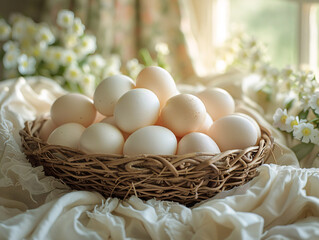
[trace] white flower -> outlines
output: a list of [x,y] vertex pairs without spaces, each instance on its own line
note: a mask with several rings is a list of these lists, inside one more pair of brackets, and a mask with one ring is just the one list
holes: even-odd
[[0,19],[0,40],[7,40],[9,38],[11,31],[11,27],[2,19]]
[[24,37],[26,30],[26,22],[22,20],[17,21],[13,26],[12,29],[12,37],[14,40],[18,40],[19,41]]
[[95,82],[96,78],[95,77],[93,74],[84,74],[80,83],[82,88],[87,96],[92,96],[94,92],[96,85],[95,87]]
[[96,55],[90,55],[88,58],[87,62],[89,67],[90,67],[91,71],[96,73],[100,72],[103,67],[105,67],[106,63],[105,59],[100,55],[98,54],[94,54]]
[[71,29],[72,29],[72,33],[73,33],[78,36],[84,35],[83,34],[85,29],[85,25],[83,24],[82,23],[80,18],[75,18]]
[[136,79],[137,76],[143,68],[143,65],[139,63],[139,61],[135,58],[130,60],[126,63],[126,67],[128,71],[130,76],[134,79]]
[[297,116],[288,116],[286,119],[286,123],[285,121],[286,127],[286,131],[288,132],[292,132],[294,130],[294,126],[295,126],[301,123],[305,123],[307,121],[304,119],[299,120],[299,117]]
[[17,66],[18,60],[20,54],[18,50],[12,50],[14,51],[10,51],[6,52],[3,58],[3,61],[4,67],[8,69],[13,68]]
[[37,30],[37,24],[33,22],[33,20],[31,19],[27,19],[26,22],[26,28],[25,30],[27,35],[31,36],[35,34]]
[[5,44],[4,42],[3,49],[5,52],[11,51],[15,51],[19,50],[19,46],[17,42],[13,41],[9,40],[11,41],[7,41]]
[[68,80],[72,82],[80,82],[82,79],[82,72],[80,68],[74,64],[73,64],[69,66],[66,70],[64,74],[64,77]]
[[311,108],[315,111],[315,113],[319,114],[319,92],[315,92],[310,98],[309,103],[308,103]]
[[168,55],[169,53],[169,49],[167,44],[162,42],[158,43],[155,46],[155,51],[159,54],[164,55]]
[[80,41],[78,45],[80,52],[80,54],[86,55],[91,54],[95,52],[97,46],[96,43],[96,37],[92,35],[85,35]]
[[54,44],[55,38],[53,34],[49,28],[47,27],[40,27],[40,28],[36,34],[35,38],[38,42],[42,42],[48,45],[51,45],[53,42]]
[[274,122],[273,125],[283,131],[287,131],[288,129],[287,124],[286,126],[286,121],[288,117],[287,110],[287,109],[282,110],[281,108],[278,108],[275,113],[273,117]]
[[74,13],[72,11],[66,10],[60,10],[57,17],[57,23],[60,27],[67,28],[71,27],[73,25],[74,17]]
[[33,74],[35,72],[36,68],[35,69],[36,63],[36,61],[34,57],[28,57],[27,55],[23,54],[18,58],[18,69],[21,74],[26,75]]
[[47,62],[55,62],[59,64],[62,64],[63,62],[63,57],[64,49],[62,47],[50,46],[52,47],[48,47],[45,55],[44,58]]
[[121,62],[120,57],[118,54],[112,54],[108,59],[107,57],[106,63],[108,67],[113,67],[111,68],[117,69],[119,70],[121,66]]
[[121,74],[120,70],[117,68],[113,66],[109,67],[106,67],[103,72],[102,75],[102,77],[103,79],[107,77],[119,74]]
[[62,61],[63,65],[69,66],[70,65],[76,62],[77,58],[75,53],[71,50],[65,50],[62,57]]
[[61,38],[63,38],[64,46],[67,48],[71,48],[75,47],[78,42],[78,36],[76,34],[72,33],[67,33]]
[[314,128],[314,125],[310,123],[301,123],[299,124],[294,126],[293,135],[296,139],[300,140],[305,143],[314,142],[316,137],[316,132]]
[[47,47],[47,45],[40,42],[41,43],[34,44],[31,48],[30,54],[34,57],[38,59],[42,59],[44,53]]

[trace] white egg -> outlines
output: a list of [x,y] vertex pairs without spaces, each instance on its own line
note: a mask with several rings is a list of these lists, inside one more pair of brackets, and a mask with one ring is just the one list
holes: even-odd
[[200,127],[201,128],[197,129],[197,132],[201,132],[202,133],[207,134],[208,131],[213,123],[213,121],[209,114],[207,113],[206,112],[206,116],[204,121]]
[[135,87],[135,84],[133,80],[127,76],[123,75],[115,75],[107,78],[102,81],[97,87],[94,93],[94,98],[93,96],[95,106],[98,111],[99,112],[105,116],[109,116],[113,115],[115,105],[119,99],[122,95],[130,90]]
[[55,124],[60,125],[67,123],[77,123],[81,124],[85,127],[91,125],[94,121],[96,117],[97,112],[95,108],[92,100],[86,96],[80,94],[74,93],[70,93],[60,97],[52,104],[51,109],[51,118]]
[[184,154],[196,152],[206,152],[216,154],[216,153],[220,153],[220,150],[214,140],[207,135],[202,133],[197,132],[193,132],[186,135],[179,141],[178,146],[177,154]]
[[261,138],[261,130],[259,125],[256,120],[249,116],[249,115],[242,113],[234,113],[234,115],[237,115],[242,116],[248,119],[255,127],[257,132],[257,136],[258,140]]
[[136,79],[136,87],[139,88],[145,88],[150,90],[154,92],[158,98],[160,102],[161,106],[164,106],[167,100],[171,97],[177,94],[177,90],[176,85],[174,80],[168,71],[160,67],[156,66],[151,66],[144,68],[138,75]]
[[157,120],[159,115],[160,108],[160,104],[158,99],[156,95],[151,91],[147,89],[133,89],[124,94],[118,101],[116,105],[115,104],[114,115],[116,124],[123,132],[131,133],[135,131],[140,128],[150,125],[154,124]]
[[203,102],[209,115],[211,116],[214,121],[224,116],[234,113],[235,109],[235,104],[234,100],[230,94],[225,90],[220,88],[208,88],[196,94],[196,96],[200,98]]
[[88,154],[122,154],[124,139],[122,134],[119,129],[110,124],[104,123],[95,123],[88,127],[83,133],[80,139],[79,145],[79,149]]
[[66,146],[71,148],[78,149],[79,141],[81,136],[85,129],[86,128],[82,125],[77,123],[67,123],[58,127],[52,132],[48,138],[47,142],[52,145],[57,145]]
[[181,137],[191,132],[197,131],[202,125],[205,119],[206,115],[206,110],[204,105],[202,101],[197,97],[191,94],[179,94],[169,99],[164,107],[161,112],[160,120],[163,125],[173,131],[176,136]]
[[176,153],[177,145],[177,140],[173,132],[168,129],[164,127],[158,126],[147,126],[136,131],[129,136],[124,145],[123,153],[126,155],[150,154],[163,155],[173,155]]
[[258,134],[256,129],[254,125],[245,117],[238,115],[232,114],[234,115],[229,115],[221,118],[215,121],[214,122],[208,132],[208,134],[217,144],[222,152],[227,150],[238,149],[243,149],[248,147],[253,146],[257,143],[258,138]]
[[47,141],[47,140],[49,136],[52,132],[53,130],[57,128],[57,125],[51,120],[53,119],[49,119],[45,121],[40,130],[39,135],[39,136],[42,140]]

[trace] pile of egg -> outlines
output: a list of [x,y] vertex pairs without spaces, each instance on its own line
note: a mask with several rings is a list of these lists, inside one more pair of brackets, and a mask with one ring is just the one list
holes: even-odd
[[135,82],[130,78],[124,75],[117,75],[106,78],[96,88],[93,99],[80,94],[72,93],[61,96],[52,104],[50,112],[51,118],[46,121],[40,131],[39,137],[51,144],[65,146],[81,150],[88,154],[122,154],[127,155],[148,154],[165,155],[184,154],[194,152],[202,152],[217,153],[232,149],[242,149],[257,144],[261,135],[259,125],[250,117],[244,114],[236,113],[234,100],[228,92],[219,88],[208,88],[195,94],[189,94],[179,93],[172,77],[166,70],[159,67],[145,67],[139,74]]

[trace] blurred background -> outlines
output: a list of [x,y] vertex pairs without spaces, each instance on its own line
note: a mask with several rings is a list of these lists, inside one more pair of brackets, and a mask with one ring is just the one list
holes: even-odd
[[[123,66],[132,59],[137,59],[145,65],[148,57],[155,58],[159,51],[166,51],[165,64],[176,80],[182,82],[199,77],[212,76],[226,72],[233,61],[227,62],[226,51],[229,55],[229,39],[246,34],[262,43],[265,48],[265,55],[269,56],[269,62],[275,67],[282,68],[289,65],[295,68],[307,68],[317,73],[319,66],[318,62],[319,52],[318,48],[319,0],[203,0],[199,1],[193,0],[90,0],[0,0],[0,15],[5,19],[9,19],[10,15],[15,12],[21,13],[37,22],[43,21],[54,25],[59,10],[66,9],[73,11],[86,27],[86,30],[96,36],[97,42],[97,52],[106,58],[111,54],[118,54]],[[168,49],[155,49],[163,42]],[[146,49],[148,54],[141,54],[141,49]]]

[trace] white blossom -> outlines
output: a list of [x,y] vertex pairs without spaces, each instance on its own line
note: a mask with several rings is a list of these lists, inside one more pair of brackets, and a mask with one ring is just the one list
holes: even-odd
[[314,125],[310,123],[301,123],[299,124],[294,126],[293,135],[296,139],[300,140],[305,143],[314,142],[316,137],[316,132],[314,128]]
[[73,22],[72,29],[71,27],[72,31],[71,32],[78,36],[84,35],[83,34],[85,29],[84,23],[83,25],[80,18],[75,18]]
[[278,108],[275,113],[273,117],[274,122],[273,125],[283,131],[287,131],[288,129],[287,124],[286,126],[286,121],[288,117],[287,109],[282,110],[281,108]]
[[85,94],[91,96],[93,95],[96,85],[96,77],[92,74],[84,74],[82,77],[81,82],[81,86],[84,91]]
[[169,53],[169,49],[167,44],[162,42],[158,43],[155,46],[155,51],[159,54],[164,55],[168,55]]
[[78,42],[78,36],[76,34],[72,33],[67,33],[62,36],[64,45],[67,48],[72,48],[76,46]]
[[18,50],[14,50],[10,51],[7,51],[4,56],[3,59],[3,64],[6,69],[8,69],[16,67],[18,63],[18,60],[20,53]]
[[66,10],[60,10],[57,17],[57,23],[60,27],[67,28],[71,27],[73,25],[74,17],[74,13],[72,11]]
[[11,31],[11,27],[2,19],[0,19],[0,39],[1,41],[6,40],[9,38]]
[[36,61],[34,57],[28,57],[27,55],[23,54],[19,56],[18,61],[18,69],[21,74],[26,75],[33,74],[35,72],[36,68],[35,69],[36,63]]
[[136,79],[137,76],[143,68],[143,65],[139,63],[138,59],[134,58],[132,59],[128,61],[127,60],[126,67],[130,76],[134,79]]
[[85,35],[86,36],[82,36],[84,37],[80,39],[78,46],[81,55],[86,55],[94,53],[96,50],[97,45],[96,44],[96,37],[92,35]]
[[106,63],[105,59],[100,55],[98,54],[94,54],[89,56],[87,61],[88,65],[90,68],[92,72],[99,74],[101,71],[101,69],[105,67]]
[[112,54],[111,56],[106,59],[106,65],[109,67],[116,69],[120,69],[121,65],[121,60],[119,55],[117,54]]
[[4,42],[3,49],[5,52],[12,51],[17,51],[19,50],[19,46],[18,42],[12,41],[11,40],[7,41],[5,44]]
[[64,77],[68,80],[72,82],[80,82],[82,78],[82,72],[80,68],[74,64],[73,64],[69,66],[66,70],[64,74]]
[[313,109],[315,113],[319,114],[319,92],[315,92],[310,98],[309,102],[309,106]]
[[299,120],[299,117],[297,116],[288,116],[286,119],[285,123],[286,125],[286,131],[288,132],[292,132],[294,130],[294,126],[295,126],[301,123],[305,123],[307,121],[304,119]]
[[40,28],[36,34],[36,39],[38,42],[42,42],[48,45],[50,45],[54,43],[55,39],[55,37],[51,31],[48,27],[40,27]]
[[15,40],[21,41],[21,38],[22,40],[24,36],[26,31],[26,22],[22,20],[17,21],[13,26],[12,29],[12,38]]
[[62,59],[62,63],[67,66],[68,66],[76,62],[77,58],[75,53],[71,50],[66,50],[63,52]]
[[52,47],[48,47],[45,55],[44,58],[47,62],[55,62],[59,64],[61,64],[63,63],[63,59],[64,49],[62,47],[54,46],[50,46]]

